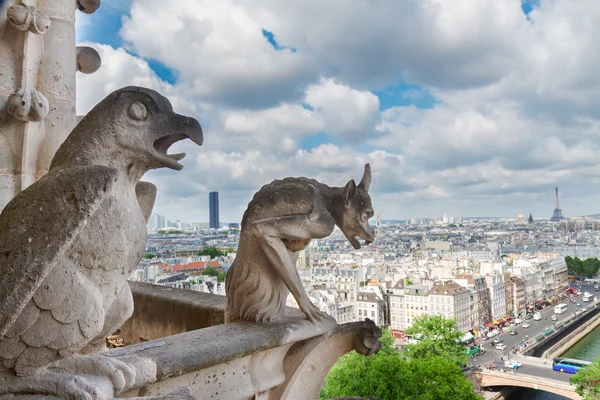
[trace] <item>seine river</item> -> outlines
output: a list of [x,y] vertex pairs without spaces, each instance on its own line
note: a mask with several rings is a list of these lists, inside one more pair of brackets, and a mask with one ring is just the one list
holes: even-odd
[[[600,357],[600,325],[592,331],[561,356],[583,360],[592,361]],[[509,400],[563,400],[568,398],[550,393],[531,389],[519,389],[509,397]]]

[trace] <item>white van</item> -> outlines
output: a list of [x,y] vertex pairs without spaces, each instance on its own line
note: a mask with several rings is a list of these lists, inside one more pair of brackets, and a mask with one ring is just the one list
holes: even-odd
[[542,316],[540,312],[535,312],[537,313],[534,313],[533,319],[537,321],[537,320],[541,320],[542,318]]

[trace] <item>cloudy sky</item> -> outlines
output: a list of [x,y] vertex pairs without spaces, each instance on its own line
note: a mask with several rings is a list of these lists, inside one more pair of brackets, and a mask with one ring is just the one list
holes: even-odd
[[600,213],[600,3],[596,0],[333,0],[176,0],[109,0],[94,15],[77,14],[78,43],[91,45],[101,53],[103,67],[93,75],[77,74],[77,114],[87,113],[103,96],[125,85],[149,86],[167,96],[178,112],[196,117],[205,129],[205,143],[201,148],[188,141],[177,144],[172,151],[186,151],[183,171],[162,170],[149,173],[146,178],[158,185],[159,195],[154,211],[172,220],[207,221],[209,191],[219,191],[222,222],[238,222],[252,194],[268,181],[288,176],[309,176],[332,185],[344,185],[350,178],[360,179],[364,163],[370,161],[373,171],[372,195],[374,207],[386,220],[425,216],[517,216],[519,211],[539,217],[551,217],[554,206],[554,186],[559,185],[563,214],[570,216]]

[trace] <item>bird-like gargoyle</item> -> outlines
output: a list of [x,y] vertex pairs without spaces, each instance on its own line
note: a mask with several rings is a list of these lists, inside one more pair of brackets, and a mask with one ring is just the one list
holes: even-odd
[[48,173],[13,199],[0,215],[0,393],[45,393],[73,399],[100,399],[105,397],[91,381],[62,371],[109,377],[117,394],[135,381],[135,370],[124,362],[98,354],[80,355],[102,347],[106,336],[122,325],[132,314],[134,301],[126,280],[143,255],[147,239],[146,227],[156,196],[156,186],[139,180],[147,170],[165,167],[178,170],[183,167],[179,162],[186,154],[167,154],[169,146],[187,137],[201,146],[203,139],[202,129],[195,119],[176,114],[168,100],[155,91],[138,87],[126,87],[110,94],[90,111],[74,129],[56,153]]
[[297,252],[307,247],[312,239],[328,237],[337,225],[356,250],[362,247],[356,237],[364,239],[367,245],[374,240],[375,232],[368,222],[374,213],[368,192],[371,180],[370,164],[366,164],[361,182],[357,186],[352,179],[343,187],[331,187],[312,179],[302,178],[287,178],[275,181],[262,187],[255,195],[243,216],[237,257],[228,272],[226,280],[227,302],[226,321],[274,322],[283,318],[287,296],[291,292],[301,310],[311,322],[316,323],[331,319],[327,314],[320,312],[310,301],[303,289],[299,275],[295,267]]

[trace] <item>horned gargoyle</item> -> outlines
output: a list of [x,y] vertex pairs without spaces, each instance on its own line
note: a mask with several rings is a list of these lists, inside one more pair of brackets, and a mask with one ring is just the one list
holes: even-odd
[[96,384],[78,374],[101,376],[109,379],[116,393],[129,388],[135,379],[136,370],[122,360],[97,354],[76,354],[104,347],[105,337],[119,327],[132,315],[134,302],[126,279],[142,258],[147,240],[146,224],[152,210],[156,194],[156,186],[139,180],[147,170],[165,167],[178,170],[183,167],[179,162],[185,154],[167,154],[169,146],[187,137],[201,146],[203,139],[201,127],[195,119],[175,114],[168,100],[157,92],[139,87],[126,87],[112,93],[94,107],[74,129],[56,153],[48,174],[19,194],[5,207],[0,217],[0,393],[50,394],[72,399],[102,399],[106,397]]
[[332,318],[317,309],[310,301],[303,289],[299,275],[295,267],[297,252],[307,247],[311,240],[329,236],[337,225],[356,250],[362,246],[356,237],[364,239],[366,244],[373,243],[375,232],[368,222],[374,213],[368,192],[371,180],[370,164],[366,164],[361,182],[357,186],[352,179],[343,187],[331,187],[312,179],[302,178],[287,178],[265,185],[255,194],[243,216],[237,257],[228,272],[226,280],[227,303],[226,322],[246,321],[257,322],[274,322],[283,317],[287,298],[291,291],[300,309],[312,323],[317,323]]

